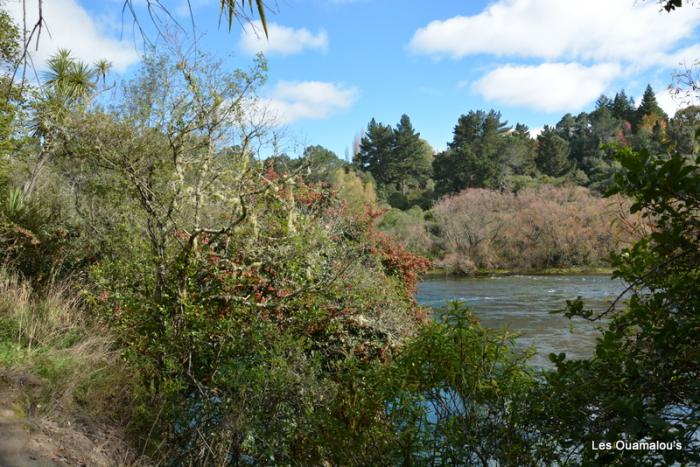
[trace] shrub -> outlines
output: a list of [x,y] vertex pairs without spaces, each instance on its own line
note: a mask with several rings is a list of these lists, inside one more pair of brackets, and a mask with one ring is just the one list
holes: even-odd
[[542,186],[537,188],[526,188],[516,193],[476,189],[468,189],[457,195],[443,199],[433,207],[434,228],[443,259],[438,263],[461,270],[460,264],[473,263],[478,269],[501,268],[520,270],[539,270],[549,268],[577,266],[599,266],[604,265],[609,252],[618,250],[632,241],[636,234],[634,227],[645,229],[638,217],[628,215],[629,203],[622,197],[598,198],[582,187],[564,187]]

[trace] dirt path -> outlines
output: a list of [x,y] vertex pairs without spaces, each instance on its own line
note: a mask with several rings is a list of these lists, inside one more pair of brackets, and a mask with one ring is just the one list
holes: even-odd
[[53,446],[42,443],[40,433],[31,433],[29,424],[20,420],[16,415],[13,410],[4,407],[0,409],[0,466],[7,467],[50,467],[68,465],[60,462],[60,458],[53,454]]
[[87,466],[94,467],[121,466],[130,464],[116,457],[115,441],[94,429],[72,425],[68,423],[62,424],[42,418],[20,418],[12,408],[12,398],[2,398],[8,393],[0,393],[0,467],[46,467]]

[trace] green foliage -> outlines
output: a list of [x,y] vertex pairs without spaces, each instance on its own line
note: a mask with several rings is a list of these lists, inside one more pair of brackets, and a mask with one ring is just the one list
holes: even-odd
[[392,209],[385,213],[378,225],[379,229],[395,238],[399,239],[404,246],[410,251],[428,257],[433,257],[437,253],[435,250],[435,240],[429,231],[429,223],[426,219],[427,213],[422,210],[419,206],[414,206],[407,210]]
[[16,64],[21,52],[21,45],[19,29],[10,16],[4,9],[0,11],[0,69],[4,72],[10,71],[12,67]]
[[27,198],[19,188],[11,188],[0,194],[0,244],[2,248],[0,255],[0,262],[12,267],[39,286],[51,280],[53,275],[60,275],[72,269],[76,245],[66,224],[62,225],[60,221],[61,207],[47,199]]
[[631,97],[628,98],[624,90],[624,89],[616,93],[610,107],[615,118],[623,121],[632,122],[634,118],[635,108],[634,99]]
[[[459,117],[449,149],[436,157],[405,114],[395,128],[371,120],[351,170],[331,150],[310,145],[299,160],[280,155],[260,163],[254,150],[267,140],[262,122],[251,122],[248,104],[265,80],[266,63],[259,57],[248,70],[228,72],[204,57],[148,55],[139,73],[104,108],[95,103],[109,65],[104,61],[91,68],[61,51],[51,59],[39,93],[11,94],[0,106],[0,260],[26,280],[0,278],[0,371],[4,378],[24,372],[39,379],[33,402],[46,401],[128,426],[140,450],[169,465],[488,465],[700,463],[698,385],[699,185],[695,109],[680,112],[669,124],[649,87],[638,110],[623,91],[599,100],[595,112],[565,116],[534,141],[523,124],[509,129],[497,111],[473,111]],[[411,251],[439,257],[439,264],[463,272],[498,266],[527,268],[597,264],[634,235],[609,223],[620,212],[625,228],[654,226],[653,233],[611,257],[618,275],[632,285],[628,306],[608,311],[594,357],[579,362],[552,355],[556,368],[537,378],[527,366],[528,354],[512,351],[514,335],[483,329],[468,310],[457,303],[431,317],[414,302],[418,274],[430,264],[391,239],[398,236]],[[593,451],[590,442],[620,439],[683,442],[681,451]],[[18,33],[0,14],[0,50],[3,72],[16,60]],[[606,189],[616,179],[617,193],[632,199],[632,217],[623,197],[604,200],[571,183]],[[55,277],[70,278],[82,291],[80,301],[55,288]],[[597,319],[579,300],[570,302],[567,315]],[[221,2],[228,23],[246,2]],[[377,211],[378,196],[403,210]],[[432,206],[433,197],[461,192]],[[651,156],[670,148],[680,154]],[[264,23],[262,1],[255,4]]]
[[394,207],[407,208],[415,204],[421,204],[430,190],[433,152],[429,144],[420,138],[420,134],[415,131],[408,116],[403,114],[395,130],[372,119],[365,135],[360,142],[359,152],[354,157],[354,166],[361,171],[369,172],[377,183],[379,192],[386,201]]
[[393,131],[390,126],[378,123],[373,118],[368,125],[367,130],[360,143],[360,151],[355,155],[354,162],[356,168],[362,171],[369,172],[379,184],[384,185],[391,183],[391,179],[386,167],[390,165],[391,152],[393,148],[394,140],[394,136]]
[[392,179],[396,180],[398,189],[404,197],[408,192],[410,184],[413,189],[425,187],[431,174],[431,165],[432,149],[420,138],[420,134],[415,131],[408,116],[403,114],[394,132],[394,147],[392,153],[392,162],[391,167]]
[[493,463],[508,465],[530,465],[537,462],[529,440],[525,420],[520,419],[525,398],[535,381],[525,364],[528,355],[510,351],[514,336],[505,332],[499,333],[482,328],[469,310],[455,301],[445,309],[437,312],[437,321],[422,328],[420,334],[406,346],[397,359],[394,371],[398,391],[390,406],[389,414],[400,438],[400,462],[404,465],[486,465]]
[[377,195],[374,181],[369,177],[363,177],[357,173],[347,168],[339,168],[333,173],[331,181],[331,187],[337,191],[339,198],[345,202],[347,211],[355,215],[362,215],[369,209],[377,209]]
[[635,124],[640,125],[643,121],[644,117],[650,116],[654,116],[664,120],[668,120],[668,117],[658,104],[655,94],[650,85],[647,85],[642,97],[640,104],[635,113]]
[[323,184],[327,185],[331,184],[338,170],[347,167],[347,163],[339,158],[335,153],[324,147],[319,145],[305,147],[302,156],[294,159],[285,154],[271,156],[265,160],[266,164],[277,173],[285,175],[300,175],[307,184]]
[[[65,124],[73,136],[60,147],[61,153],[74,155],[60,169],[74,188],[79,220],[90,230],[100,259],[90,268],[90,302],[117,337],[124,359],[139,368],[139,400],[152,414],[135,417],[132,429],[146,433],[153,424],[152,439],[141,439],[149,450],[163,441],[166,460],[207,464],[235,458],[238,462],[315,464],[333,456],[326,447],[338,443],[321,427],[331,424],[340,433],[361,429],[358,419],[375,420],[382,407],[375,405],[355,416],[343,410],[357,397],[355,374],[383,364],[419,328],[419,311],[412,298],[417,272],[426,264],[374,230],[365,210],[337,198],[329,187],[307,185],[302,177],[278,173],[255,160],[239,141],[252,141],[259,129],[247,127],[239,105],[246,93],[263,81],[262,63],[247,73],[222,74],[216,66],[201,59],[198,66],[162,58],[146,59],[144,72],[124,90],[123,103],[111,112],[95,109],[70,115]],[[352,189],[361,188],[362,201],[372,202],[373,187],[351,172],[339,169],[342,180],[336,182],[341,197],[352,200]]]
[[18,90],[11,82],[12,74],[20,56],[21,44],[19,30],[7,12],[0,8],[0,187],[2,187],[5,175],[7,154],[13,147],[13,134],[15,130],[18,99]]
[[436,193],[440,195],[456,193],[465,188],[480,187],[487,187],[494,188],[501,186],[501,176],[506,175],[499,171],[499,159],[503,155],[502,150],[506,143],[506,136],[509,130],[506,126],[508,122],[502,122],[500,113],[493,110],[486,112],[480,110],[475,112],[471,111],[467,114],[460,117],[454,131],[454,136],[448,150],[436,156],[433,166],[436,184]]
[[[542,395],[545,431],[556,440],[565,454],[579,456],[584,463],[694,464],[700,461],[697,426],[700,419],[700,400],[698,396],[697,336],[700,329],[697,310],[700,305],[700,256],[698,209],[700,205],[700,159],[692,160],[676,153],[666,156],[654,156],[645,150],[622,149],[616,155],[624,171],[616,175],[616,191],[634,199],[631,211],[640,213],[655,224],[653,232],[629,248],[613,256],[615,275],[630,283],[628,303],[623,307],[611,307],[603,316],[608,320],[591,359],[583,361],[571,361],[555,357],[557,371],[547,374],[547,384]],[[681,447],[667,450],[616,451],[592,450],[591,441],[613,441],[622,439],[636,441],[680,442]],[[586,310],[583,303],[576,301],[569,304],[567,315],[593,319],[602,318]]]
[[674,147],[675,151],[686,156],[697,156],[700,152],[700,140],[698,131],[700,128],[700,107],[696,106],[691,106],[684,109],[679,110],[671,120],[668,129],[668,136]]
[[320,182],[331,183],[335,174],[338,170],[343,168],[347,165],[345,161],[341,160],[335,153],[319,145],[314,146],[309,146],[304,149],[303,155],[299,163],[308,167],[308,174],[304,176],[304,180],[308,183],[318,183]]
[[[621,168],[612,156],[614,146],[631,147],[638,150],[645,148],[657,154],[675,146],[690,154],[696,151],[693,110],[682,111],[671,123],[657,102],[653,90],[648,85],[640,106],[621,89],[613,98],[603,95],[597,100],[595,110],[589,113],[583,112],[576,116],[566,113],[554,127],[547,126],[535,141],[530,135],[528,128],[520,123],[510,129],[497,111],[470,111],[459,118],[447,150],[433,156],[428,149],[424,158],[418,157],[416,134],[406,116],[395,130],[374,120],[370,122],[353,161],[359,171],[369,172],[377,182],[380,198],[396,208],[407,209],[416,205],[428,210],[437,198],[455,194],[466,188],[517,189],[549,180],[555,184],[565,181],[603,193],[611,187],[613,176]],[[432,172],[425,162],[431,160]],[[397,146],[398,138],[403,142]]]
[[569,160],[569,147],[568,142],[556,134],[555,129],[545,126],[544,130],[537,138],[537,154],[535,159],[538,169],[545,174],[554,177],[559,177],[571,170],[571,164]]

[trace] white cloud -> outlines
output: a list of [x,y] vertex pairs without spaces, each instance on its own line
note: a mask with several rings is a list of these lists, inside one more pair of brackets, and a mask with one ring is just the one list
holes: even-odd
[[415,52],[441,57],[461,58],[473,54],[489,54],[512,57],[533,57],[549,60],[578,61],[619,61],[624,62],[647,61],[650,56],[661,58],[682,39],[689,37],[700,20],[700,9],[690,8],[681,14],[660,13],[657,1],[639,2],[631,0],[588,0],[581,2],[558,0],[499,0],[477,15],[471,16],[458,16],[440,21],[434,21],[416,31],[410,43],[410,48]]
[[621,67],[616,64],[601,64],[590,66],[585,66],[578,63],[544,63],[536,66],[516,65],[507,65],[499,67],[484,76],[473,84],[472,89],[481,94],[484,98],[512,106],[521,106],[547,112],[572,111],[579,109],[600,95],[621,72]]
[[267,24],[268,30],[268,37],[265,36],[261,23],[257,20],[250,23],[245,24],[242,29],[240,39],[240,45],[242,49],[249,53],[255,53],[259,52],[268,53],[275,53],[285,55],[300,53],[305,49],[314,49],[322,51],[326,51],[328,47],[328,38],[326,32],[322,30],[315,34],[304,28],[296,29],[280,25],[272,22]]
[[348,87],[335,83],[316,81],[279,81],[266,98],[263,98],[261,104],[267,108],[268,114],[272,116],[276,123],[282,125],[291,123],[298,120],[307,119],[325,119],[337,111],[349,108],[354,104],[358,96],[358,90],[353,87]]
[[689,67],[698,61],[700,54],[700,44],[694,44],[692,45],[667,54],[658,54],[655,56],[650,56],[647,60],[652,64],[657,64],[671,68],[684,67]]
[[[58,49],[69,49],[74,57],[89,63],[93,63],[101,59],[106,59],[112,62],[114,69],[119,72],[125,71],[128,66],[138,61],[139,55],[135,48],[133,43],[123,40],[117,40],[105,34],[105,30],[80,6],[76,0],[51,0],[43,2],[43,15],[46,21],[46,25],[41,35],[38,51],[34,51],[34,41],[32,45],[32,55],[36,66],[40,69],[45,68],[47,58],[54,54]],[[12,0],[6,4],[7,11],[18,24],[22,24],[22,3],[18,0]],[[27,1],[27,24],[32,25],[37,21],[38,15],[37,1]]]

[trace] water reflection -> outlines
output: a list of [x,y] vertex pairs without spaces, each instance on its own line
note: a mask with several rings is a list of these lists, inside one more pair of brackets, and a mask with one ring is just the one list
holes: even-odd
[[551,367],[547,354],[563,352],[570,358],[584,358],[590,355],[598,332],[595,325],[581,319],[570,320],[559,314],[552,314],[551,311],[564,309],[566,301],[581,296],[587,308],[599,311],[605,310],[624,288],[623,282],[606,276],[541,276],[517,275],[480,278],[464,278],[450,277],[426,279],[419,284],[418,301],[425,306],[439,307],[452,300],[463,301],[472,309],[486,327],[501,329],[505,327],[522,335],[517,342],[523,347],[533,346],[537,352],[531,363],[538,367]]

